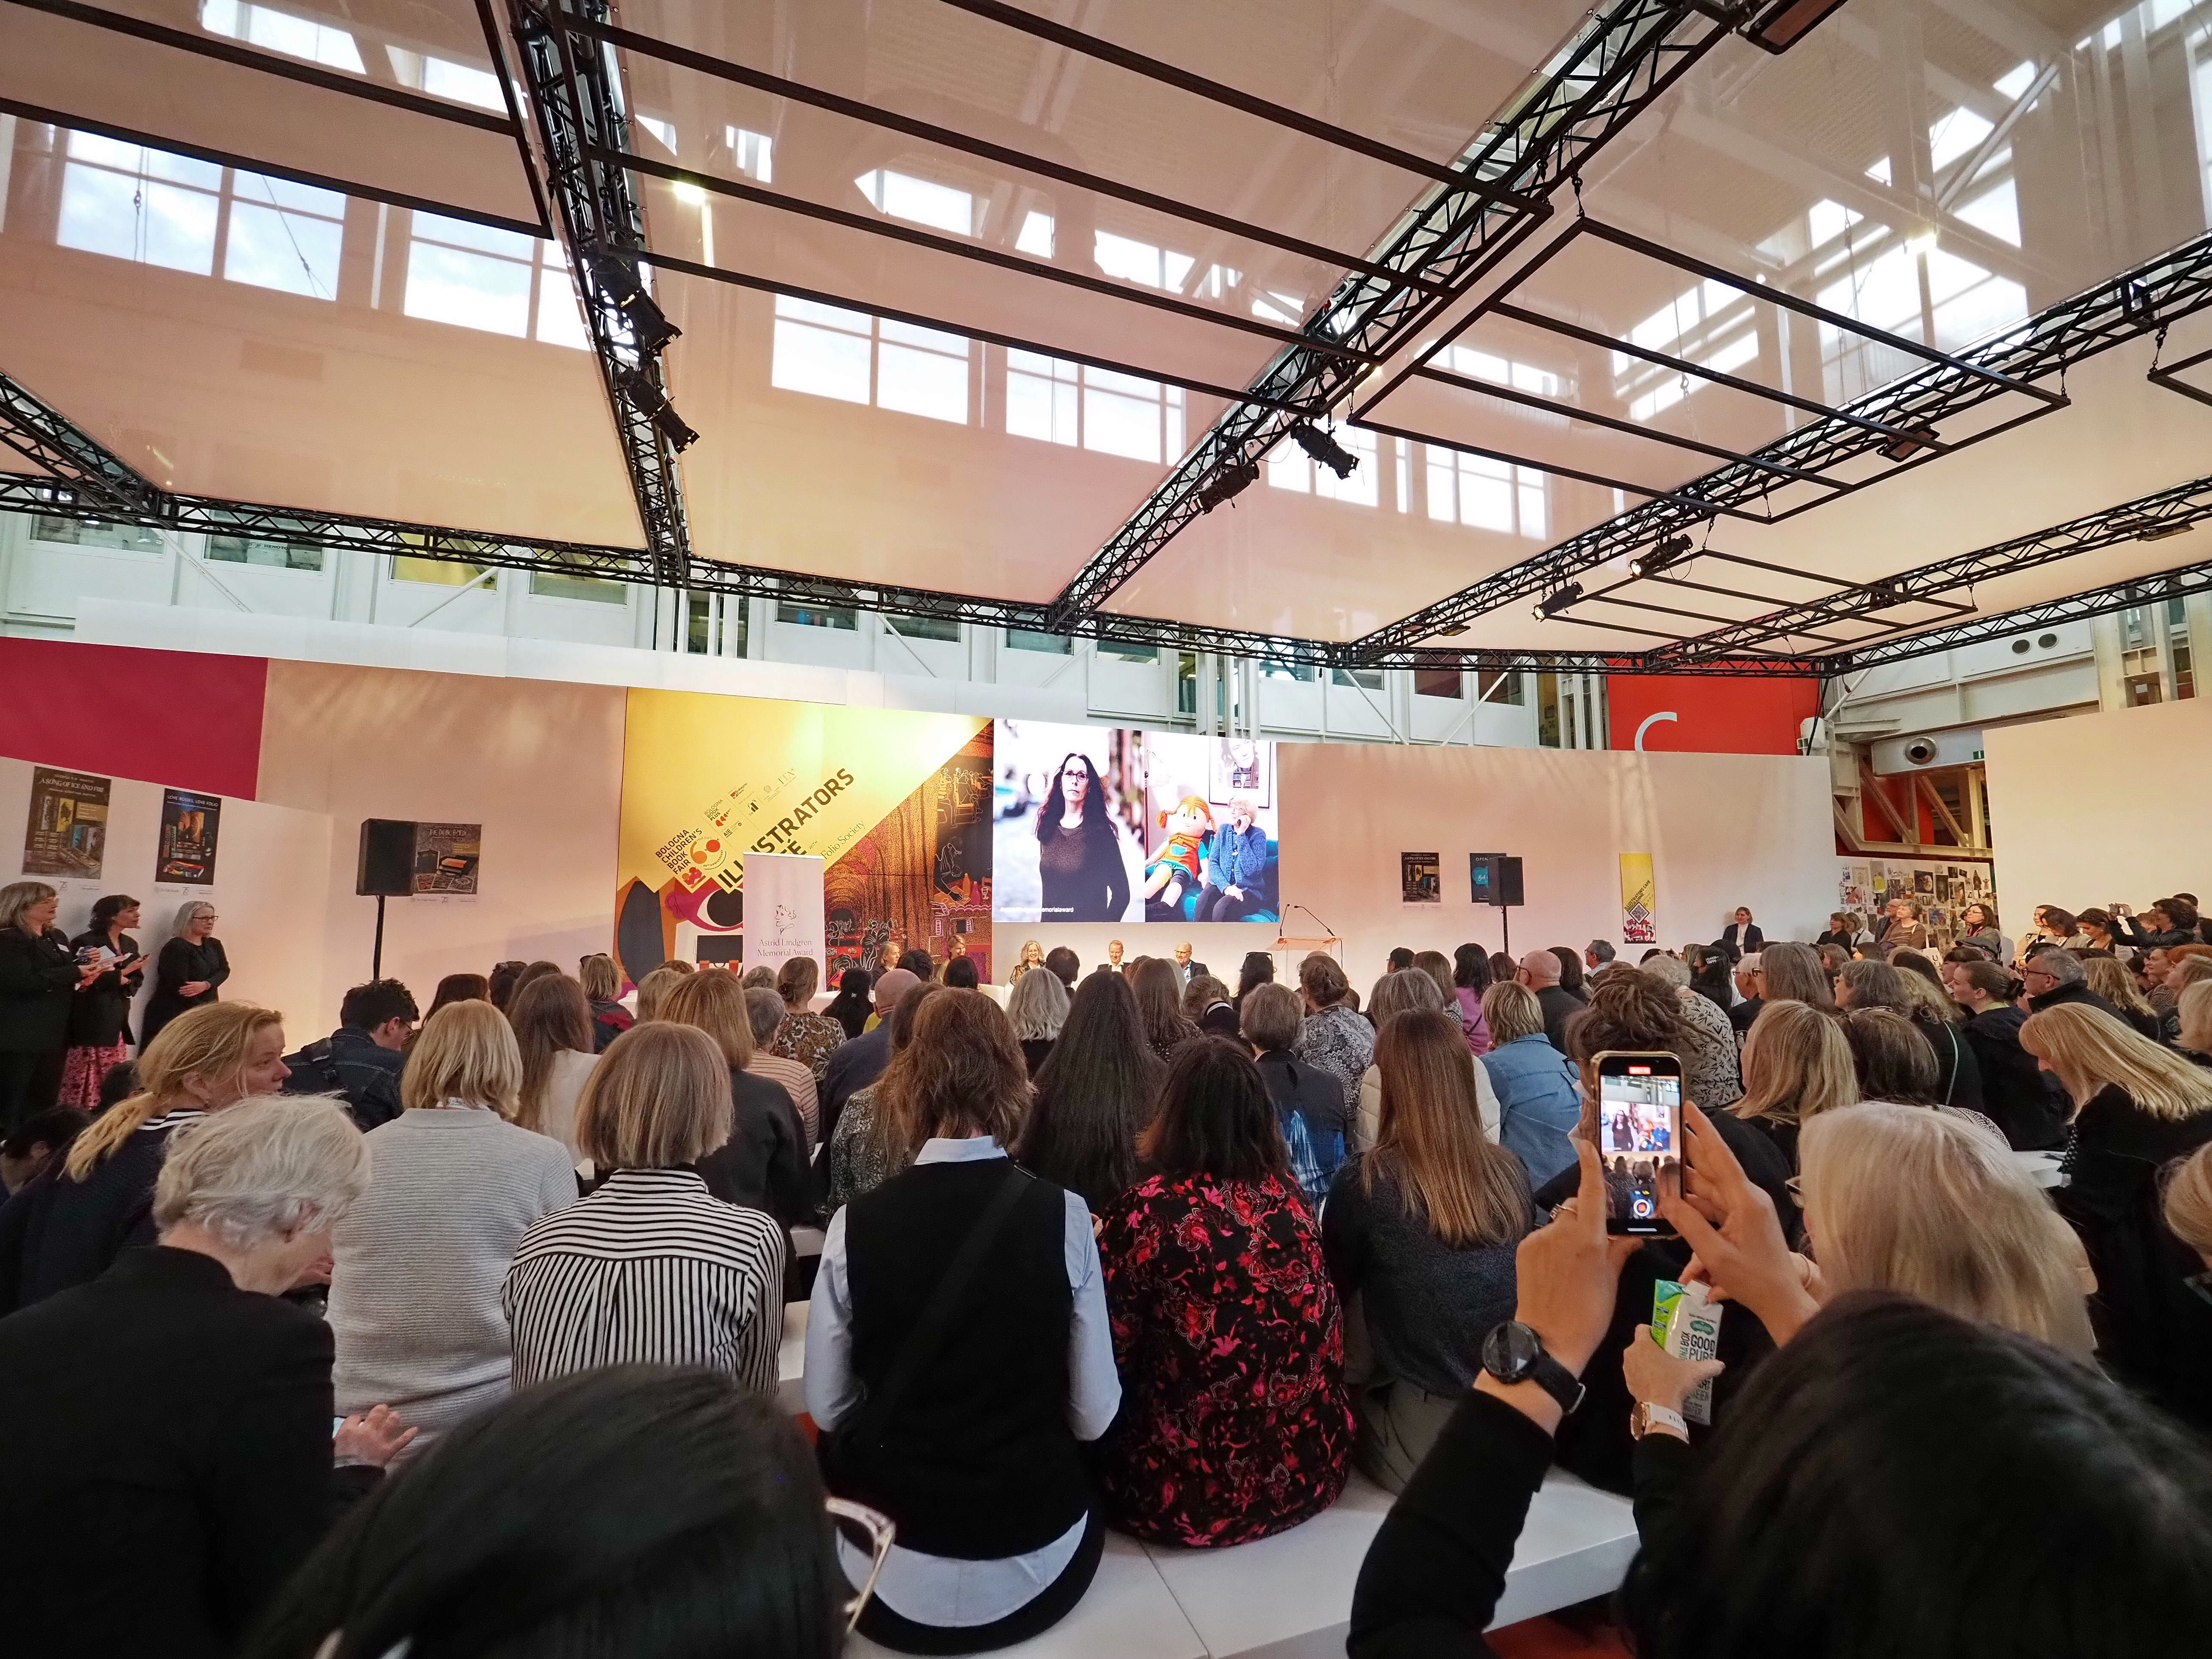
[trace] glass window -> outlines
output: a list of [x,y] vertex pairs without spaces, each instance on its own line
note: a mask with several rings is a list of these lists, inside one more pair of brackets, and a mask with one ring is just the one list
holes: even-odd
[[1546,538],[1548,521],[1546,477],[1536,469],[1426,446],[1427,509],[1430,518],[1537,539]]
[[882,319],[866,313],[779,295],[776,300],[770,383],[781,388],[963,424],[968,420],[969,342],[961,336]]
[[392,556],[391,574],[393,580],[437,585],[465,586],[487,574],[489,568],[469,562],[401,555]]
[[1478,701],[1522,707],[1525,695],[1522,676],[1519,672],[1509,671],[1485,672],[1479,676]]
[[581,308],[558,243],[418,211],[413,215],[404,309],[407,316],[584,349],[589,345]]
[[957,642],[960,636],[960,624],[953,619],[906,613],[890,612],[884,614],[884,622],[892,632],[904,638]]
[[205,31],[338,70],[365,74],[365,65],[354,36],[349,32],[245,0],[203,0],[199,19]]
[[1194,652],[1178,653],[1176,684],[1176,707],[1178,714],[1194,714],[1196,710],[1197,656]]
[[1438,698],[1462,699],[1464,696],[1464,684],[1462,671],[1455,669],[1417,669],[1413,672],[1413,691],[1419,696]]
[[1181,388],[1023,351],[1007,351],[1006,430],[1012,434],[1155,463],[1181,455],[1184,446],[1184,398]]
[[1006,630],[1006,643],[1012,648],[1044,653],[1065,655],[1070,653],[1071,641],[1066,636],[1023,629],[1009,629]]
[[1259,662],[1259,672],[1262,678],[1289,680],[1303,683],[1311,683],[1316,679],[1316,669],[1307,665],[1267,659]]
[[1156,664],[1159,659],[1159,647],[1156,646],[1101,641],[1097,645],[1096,654],[1101,658],[1135,664]]
[[250,538],[216,535],[208,538],[204,554],[207,560],[319,573],[324,568],[325,550],[317,546]]
[[1381,691],[1383,688],[1383,673],[1382,670],[1358,668],[1353,669],[1333,668],[1331,672],[1331,683],[1338,687],[1363,689],[1370,691]]
[[879,168],[855,179],[856,186],[878,210],[908,221],[965,237],[975,234],[975,198],[969,191]]
[[712,651],[713,596],[706,594],[690,594],[686,599],[684,651],[691,654],[708,654]]
[[[531,595],[617,605],[628,603],[627,584],[618,580],[576,570],[540,568],[531,571],[529,590]],[[549,562],[556,567],[568,562],[567,556],[556,553],[548,556]]]
[[831,606],[778,600],[775,617],[779,622],[791,624],[853,631],[857,630],[857,609],[851,607]]
[[33,520],[32,539],[59,544],[157,553],[164,548],[160,532],[149,527],[40,514]]

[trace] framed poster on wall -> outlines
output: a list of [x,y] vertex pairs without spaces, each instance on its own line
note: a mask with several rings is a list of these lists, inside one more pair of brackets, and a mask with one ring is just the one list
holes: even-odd
[[1440,856],[1435,852],[1401,852],[1401,902],[1406,903],[1441,904]]
[[102,874],[112,785],[109,778],[64,769],[40,766],[34,769],[25,832],[21,872],[27,875],[96,883]]
[[413,884],[416,896],[473,897],[478,890],[482,830],[481,824],[418,822],[416,826]]
[[156,887],[189,887],[214,884],[222,802],[221,797],[175,788],[164,788],[154,881]]

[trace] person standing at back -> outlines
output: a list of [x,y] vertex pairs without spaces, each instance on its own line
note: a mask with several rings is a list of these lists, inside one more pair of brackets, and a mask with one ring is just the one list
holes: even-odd
[[1316,951],[1302,960],[1297,975],[1305,1016],[1296,1040],[1295,1053],[1300,1060],[1337,1079],[1344,1092],[1345,1133],[1348,1146],[1355,1132],[1360,1079],[1372,1059],[1374,1027],[1351,1006],[1352,989],[1341,966],[1331,957]]
[[522,1062],[522,1078],[514,1122],[520,1127],[559,1141],[576,1165],[583,1164],[576,1127],[578,1103],[597,1062],[596,1034],[586,995],[579,981],[562,974],[536,978],[516,992],[507,1012]]
[[138,900],[125,895],[109,895],[94,902],[88,930],[70,941],[76,952],[96,951],[101,971],[88,984],[81,984],[72,1000],[68,1024],[68,1042],[58,1103],[90,1112],[97,1109],[107,1070],[129,1058],[131,1003],[142,986],[146,963],[137,940],[126,930],[140,926],[141,908]]
[[67,936],[53,926],[58,903],[57,890],[44,883],[26,880],[0,889],[0,1134],[12,1133],[20,1122],[57,1104],[62,1085],[74,1001],[100,980],[98,962],[79,963],[72,954]]
[[218,916],[211,902],[191,899],[180,906],[174,921],[173,936],[161,946],[156,959],[155,988],[142,1017],[140,1039],[141,1052],[170,1020],[188,1009],[219,1000],[218,989],[229,975],[230,967],[222,941],[212,934]]

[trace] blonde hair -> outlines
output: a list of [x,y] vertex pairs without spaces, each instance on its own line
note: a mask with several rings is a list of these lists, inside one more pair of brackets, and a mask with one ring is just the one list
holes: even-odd
[[447,1005],[426,1020],[400,1079],[402,1103],[409,1109],[434,1109],[450,1100],[490,1108],[511,1121],[519,1115],[523,1065],[517,1040],[506,1016],[491,1002],[471,1000]]
[[1822,1113],[1857,1103],[1861,1097],[1850,1044],[1837,1018],[1802,1001],[1787,1000],[1765,1004],[1750,1028],[1741,1056],[1745,1095],[1726,1109],[1738,1117],[1800,1124]]
[[611,958],[606,953],[591,953],[580,958],[577,977],[587,999],[593,1000],[614,1000],[619,994],[620,978]]
[[1471,1054],[1459,1021],[1438,1010],[1415,1009],[1399,1013],[1382,1023],[1374,1053],[1382,1086],[1376,1142],[1359,1163],[1362,1192],[1372,1195],[1378,1174],[1392,1181],[1407,1212],[1424,1220],[1430,1233],[1455,1249],[1514,1244],[1528,1229],[1531,1200],[1525,1170],[1517,1158],[1486,1139]]
[[1525,1036],[1541,1034],[1545,1029],[1542,1006],[1534,993],[1514,980],[1495,981],[1483,992],[1480,1004],[1494,1046],[1501,1046]]
[[600,1169],[665,1169],[692,1164],[726,1143],[732,1131],[733,1108],[731,1079],[720,1046],[705,1032],[689,1024],[661,1021],[632,1028],[616,1039],[592,1068],[579,1101],[575,1126],[578,1151]]
[[371,1161],[364,1138],[336,1100],[326,1097],[258,1097],[246,1100],[177,1132],[168,1141],[153,1194],[152,1216],[161,1232],[185,1224],[198,1226],[234,1249],[245,1250],[299,1229],[328,1232],[367,1189]]
[[726,970],[711,970],[691,975],[667,994],[661,1006],[659,1019],[698,1027],[715,1041],[729,1066],[740,1069],[751,1065],[756,1049],[745,994],[738,976]]
[[2090,990],[2122,1010],[2142,1014],[2154,1014],[2155,1011],[2142,993],[2134,975],[2114,957],[2089,957],[2084,959],[2085,979]]
[[1871,1102],[1807,1123],[1799,1146],[1806,1206],[1827,1296],[1860,1288],[1901,1291],[1966,1318],[2018,1332],[2086,1358],[2095,1346],[2086,1305],[2081,1247],[2032,1180],[1986,1132],[1947,1113]]
[[254,1039],[263,1030],[282,1024],[283,1014],[246,1002],[208,1004],[185,1011],[165,1025],[136,1060],[139,1091],[98,1117],[72,1142],[64,1167],[70,1178],[81,1181],[144,1124],[179,1102],[191,1081],[215,1089],[232,1086],[243,1068]]
[[2184,988],[2175,1003],[2180,1029],[2177,1040],[2181,1047],[2200,1053],[2212,1053],[2212,982],[2201,981]]
[[1924,953],[1900,949],[1891,955],[1893,964],[1900,957],[1911,957],[1928,966],[1928,974],[1907,968],[1897,969],[1906,1000],[1933,1018],[1934,1024],[1943,1024],[1964,1022],[1966,1012],[1944,988],[1935,961]]
[[2022,1047],[2047,1063],[2078,1109],[2108,1085],[2119,1086],[2139,1109],[2156,1117],[2180,1120],[2212,1109],[2212,1071],[2200,1068],[2102,1011],[2075,1003],[2062,1003],[2032,1014],[2019,1030]]
[[1766,1005],[1786,1000],[1802,1002],[1820,1010],[1835,1006],[1832,980],[1819,952],[1808,945],[1789,941],[1766,944],[1760,954],[1762,995]]
[[636,1019],[640,1024],[665,1018],[662,1011],[667,995],[687,977],[680,969],[665,965],[651,970],[637,983]]
[[26,880],[0,887],[0,928],[21,926],[21,919],[27,910],[46,900],[58,896],[57,890],[43,882]]
[[2180,1241],[2202,1255],[2212,1255],[2212,1145],[2201,1146],[2187,1158],[2169,1167],[2162,1200],[2163,1216],[2167,1227]]

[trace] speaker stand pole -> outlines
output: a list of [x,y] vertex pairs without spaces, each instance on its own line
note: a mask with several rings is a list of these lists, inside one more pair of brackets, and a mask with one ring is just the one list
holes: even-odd
[[1510,907],[1501,904],[1499,908],[1501,915],[1501,927],[1504,941],[1503,950],[1504,954],[1511,956],[1510,936]]
[[376,896],[376,917],[372,968],[372,980],[381,980],[381,953],[384,938],[385,916],[386,902],[386,896],[380,894]]

